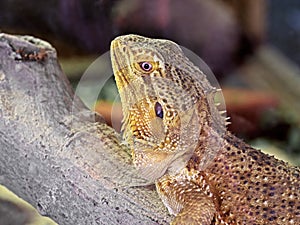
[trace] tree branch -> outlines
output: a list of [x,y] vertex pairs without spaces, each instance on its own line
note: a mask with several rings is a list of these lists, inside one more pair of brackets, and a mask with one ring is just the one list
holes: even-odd
[[[0,148],[1,152],[0,163],[0,183],[4,185],[37,208],[42,215],[48,216],[60,224],[168,224],[170,217],[158,197],[153,185],[142,187],[130,187],[126,185],[142,182],[131,164],[131,160],[126,148],[120,144],[120,137],[113,129],[107,126],[102,118],[86,109],[82,102],[76,97],[66,77],[63,73],[57,61],[56,51],[46,42],[27,36],[17,37],[5,34],[0,34]],[[27,56],[44,50],[47,55],[44,59],[33,59]]]

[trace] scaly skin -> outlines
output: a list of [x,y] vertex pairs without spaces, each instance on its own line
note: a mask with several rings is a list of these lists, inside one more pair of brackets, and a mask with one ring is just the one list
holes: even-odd
[[216,90],[210,85],[205,76],[190,60],[186,58],[177,44],[168,40],[152,39],[135,35],[119,36],[111,43],[111,56],[113,68],[122,103],[124,116],[123,127],[123,137],[132,150],[133,163],[140,172],[142,176],[155,183],[159,195],[171,214],[177,215],[171,224],[203,224],[207,225],[220,224],[300,224],[300,173],[299,169],[253,148],[226,131],[225,122],[214,103],[214,94]]

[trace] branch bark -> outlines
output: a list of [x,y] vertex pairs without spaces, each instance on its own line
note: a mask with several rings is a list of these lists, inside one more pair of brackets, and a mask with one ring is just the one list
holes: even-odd
[[[153,185],[141,187],[134,187],[126,185],[142,182],[133,168],[127,148],[120,144],[120,137],[113,129],[107,126],[102,118],[85,108],[82,102],[76,97],[66,77],[63,73],[58,63],[55,49],[45,42],[31,37],[25,36],[18,37],[0,33],[0,149],[1,153],[0,162],[0,183],[8,188],[34,206],[42,214],[50,217],[59,224],[169,224],[170,218],[166,210],[157,196]],[[25,53],[33,53],[45,48],[47,56],[44,60],[37,60],[21,59],[18,49],[23,49]]]

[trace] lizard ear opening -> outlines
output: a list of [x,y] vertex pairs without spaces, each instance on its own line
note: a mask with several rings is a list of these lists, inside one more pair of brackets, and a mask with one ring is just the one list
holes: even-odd
[[162,105],[158,102],[156,102],[154,108],[156,116],[162,119],[163,117],[163,110]]

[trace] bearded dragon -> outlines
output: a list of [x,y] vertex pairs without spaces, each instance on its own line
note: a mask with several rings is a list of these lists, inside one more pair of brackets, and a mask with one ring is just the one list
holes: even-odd
[[129,146],[132,152],[133,163],[142,176],[155,183],[158,194],[169,211],[175,218],[171,224],[201,224],[205,225],[222,224],[300,224],[300,172],[299,168],[291,166],[286,163],[253,148],[227,131],[225,121],[214,102],[214,97],[217,90],[209,83],[204,73],[187,58],[180,47],[172,41],[159,39],[153,39],[135,35],[126,35],[115,38],[111,44],[111,57],[113,69],[122,104],[124,117],[122,130],[124,140]]

